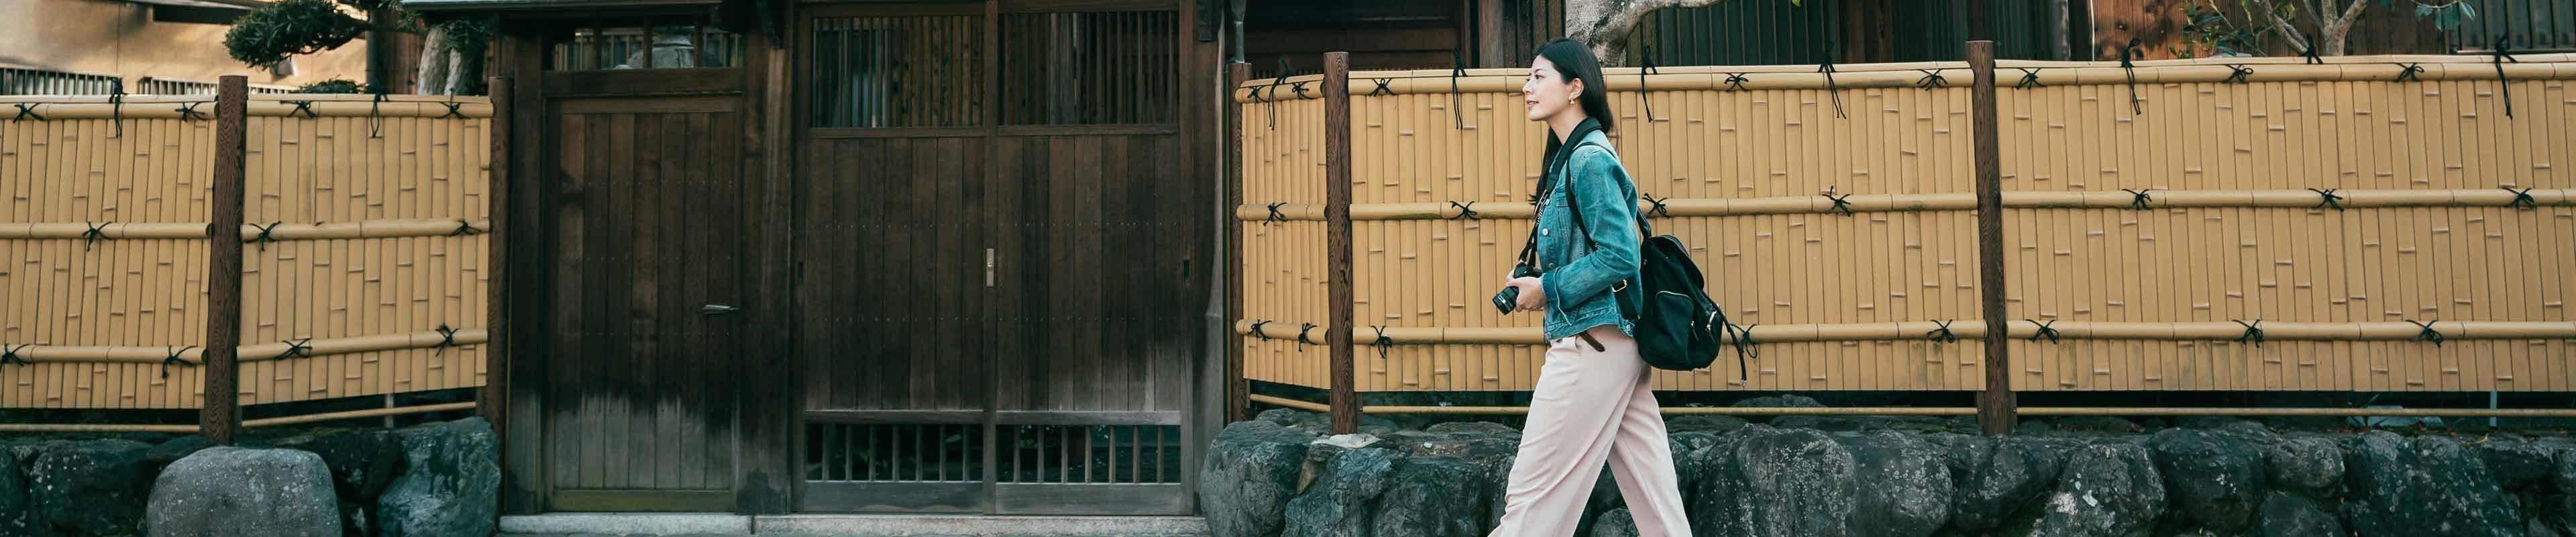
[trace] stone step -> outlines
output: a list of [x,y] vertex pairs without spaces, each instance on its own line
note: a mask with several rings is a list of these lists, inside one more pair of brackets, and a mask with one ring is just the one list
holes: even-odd
[[726,514],[608,513],[555,513],[542,515],[501,517],[499,534],[504,537],[641,536],[699,536],[722,537],[762,535],[885,537],[1203,537],[1209,534],[1204,518],[1194,517],[977,516],[955,515],[799,515],[753,516]]

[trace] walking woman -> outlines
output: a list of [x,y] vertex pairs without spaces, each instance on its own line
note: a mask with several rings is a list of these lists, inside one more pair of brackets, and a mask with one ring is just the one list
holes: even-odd
[[1491,537],[1565,537],[1574,531],[1606,461],[1643,537],[1690,536],[1663,421],[1629,322],[1618,302],[1641,303],[1640,289],[1627,284],[1638,277],[1640,232],[1635,222],[1637,191],[1602,132],[1613,124],[1603,72],[1589,48],[1561,37],[1540,47],[1523,88],[1528,120],[1546,123],[1550,133],[1544,167],[1534,200],[1539,206],[1533,259],[1523,259],[1539,275],[1509,278],[1508,285],[1519,290],[1516,311],[1542,311],[1545,337],[1550,341],[1506,491],[1504,513]]

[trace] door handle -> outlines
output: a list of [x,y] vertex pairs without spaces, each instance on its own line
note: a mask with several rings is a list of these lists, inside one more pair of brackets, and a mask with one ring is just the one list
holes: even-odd
[[727,315],[737,313],[740,309],[734,306],[715,304],[706,304],[701,306],[701,313],[708,316],[719,315]]

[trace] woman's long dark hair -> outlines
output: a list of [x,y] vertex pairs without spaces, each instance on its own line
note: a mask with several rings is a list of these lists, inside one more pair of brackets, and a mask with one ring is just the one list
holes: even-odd
[[[1583,90],[1576,100],[1587,117],[1586,123],[1603,131],[1611,130],[1615,122],[1607,98],[1607,84],[1599,63],[1590,48],[1568,38],[1556,38],[1542,45],[1536,52],[1537,56],[1547,59],[1568,83],[1580,79],[1583,83]],[[1552,131],[1548,136],[1542,164],[1542,172],[1552,172],[1558,160],[1561,146],[1578,140],[1559,140]],[[1551,185],[1550,174],[1542,173],[1542,179],[1531,196],[1531,204],[1542,203]],[[1588,129],[1576,128],[1568,137],[1579,137],[1586,133]]]

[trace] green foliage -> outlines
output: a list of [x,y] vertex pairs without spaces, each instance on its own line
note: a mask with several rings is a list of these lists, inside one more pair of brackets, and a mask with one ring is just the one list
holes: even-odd
[[392,20],[379,24],[360,19],[341,9],[340,4],[329,0],[282,0],[254,11],[235,22],[224,39],[231,58],[253,65],[274,64],[295,55],[309,54],[340,47],[372,30],[418,32],[419,22],[415,15],[395,8],[391,0],[344,0],[340,2],[364,10],[385,9]]
[[369,93],[368,88],[365,84],[345,79],[335,78],[299,87],[294,93],[329,94],[352,94]]

